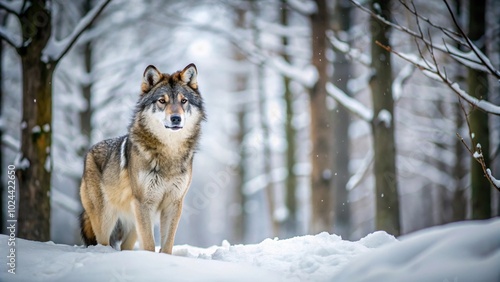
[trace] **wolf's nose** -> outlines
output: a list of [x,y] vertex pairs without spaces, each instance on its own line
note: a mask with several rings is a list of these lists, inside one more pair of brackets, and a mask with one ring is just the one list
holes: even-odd
[[170,119],[173,125],[179,125],[181,122],[181,116],[179,115],[172,115]]

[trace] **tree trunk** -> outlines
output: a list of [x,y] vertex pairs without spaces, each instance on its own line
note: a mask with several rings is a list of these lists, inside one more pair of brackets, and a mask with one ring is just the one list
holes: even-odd
[[330,112],[327,107],[326,98],[327,97],[326,86],[328,79],[327,69],[328,61],[325,55],[327,50],[326,32],[329,27],[329,22],[328,9],[326,0],[315,0],[317,7],[317,12],[311,15],[312,35],[312,63],[316,67],[318,74],[318,80],[314,87],[310,90],[310,112],[311,116],[310,135],[312,144],[311,157],[312,172],[311,173],[311,187],[312,191],[311,198],[312,216],[310,230],[313,233],[332,230],[334,214],[334,208],[332,188],[332,165],[333,161],[332,152],[333,139],[331,125]]
[[[295,152],[296,148],[296,131],[292,122],[294,115],[293,105],[294,99],[293,94],[290,88],[290,78],[283,76],[284,98],[286,110],[285,130],[285,134],[287,142],[286,157],[286,167],[288,174],[285,185],[286,185],[286,197],[285,202],[288,212],[288,216],[285,223],[285,229],[289,235],[293,235],[297,234],[297,207],[296,194],[297,178],[294,171],[294,166],[296,162]],[[287,0],[281,0],[281,24],[286,27],[289,21],[288,18]],[[290,57],[287,52],[289,41],[286,35],[281,38],[283,51],[283,57],[285,61],[290,63]]]
[[45,8],[45,1],[37,1],[29,4],[26,12],[21,16],[21,28],[23,32],[23,47],[17,50],[21,57],[23,81],[23,113],[21,129],[21,164],[27,164],[18,168],[17,173],[19,181],[19,199],[18,236],[27,239],[43,241],[50,241],[50,205],[51,167],[50,152],[52,136],[52,78],[54,66],[51,62],[45,62],[42,58],[42,52],[51,34],[51,17],[50,10]]
[[[347,183],[349,179],[349,172],[348,167],[350,158],[349,155],[349,143],[348,130],[350,122],[349,112],[345,107],[337,106],[333,113],[333,130],[334,148],[333,171],[335,172],[333,184],[335,189],[335,218],[334,233],[340,235],[344,239],[349,238],[351,221],[350,217],[350,205],[346,188]],[[335,59],[333,63],[333,83],[345,93],[349,95],[347,83],[351,76],[351,64],[345,54],[335,51]],[[348,33],[351,27],[351,3],[347,0],[338,0],[336,3],[333,16],[334,22],[334,30],[340,32],[340,31]]]
[[[467,202],[465,193],[467,184],[466,186],[464,179],[467,173],[467,169],[464,160],[466,160],[466,149],[458,137],[456,138],[454,144],[456,160],[455,164],[453,166],[453,173],[455,180],[455,185],[452,197],[452,215],[451,222],[466,220]],[[461,132],[465,125],[465,120],[460,101],[459,101],[454,106],[456,115],[455,120],[455,132]],[[458,19],[462,18],[461,0],[455,0],[455,8],[456,18]],[[463,81],[463,75],[457,75],[456,81]],[[457,48],[460,48],[457,43]]]
[[[5,224],[4,213],[5,209],[3,205],[4,201],[3,199],[5,188],[5,184],[3,179],[4,169],[0,173],[0,179],[3,181],[0,184],[0,208],[1,206],[0,215],[0,233],[4,233]],[[4,43],[0,41],[0,77],[3,77],[3,61]],[[0,81],[0,118],[3,118],[3,111],[2,113],[3,105],[3,78]],[[0,12],[0,26],[3,27],[6,25],[7,16],[6,13]],[[1,146],[0,153],[0,164],[3,168],[3,158],[4,154],[3,150],[3,146]],[[3,126],[0,130],[0,143],[4,142],[3,141],[3,133],[4,129]]]
[[[491,217],[491,190],[490,183],[484,175],[481,165],[473,158],[471,160],[471,185],[472,219],[485,219]],[[490,151],[488,114],[476,109],[472,109],[469,118],[471,132],[474,134],[472,142],[475,150],[477,144],[480,144],[486,166],[489,167],[490,161],[489,155]],[[479,42],[485,40],[486,22],[485,23],[486,11],[486,0],[473,1],[469,0],[469,37],[485,53],[486,46],[485,42]],[[488,78],[486,73],[469,68],[468,75],[468,92],[476,98],[484,100],[488,100]]]
[[[244,142],[246,133],[248,132],[248,125],[246,121],[247,115],[247,107],[246,103],[240,103],[237,114],[238,125],[238,130],[235,137],[239,151],[240,158],[236,173],[236,177],[235,181],[236,185],[235,193],[235,201],[239,208],[234,216],[234,232],[233,239],[234,243],[245,243],[245,235],[247,232],[247,214],[245,210],[245,206],[247,202],[247,197],[244,191],[244,184],[247,177],[246,173],[247,169],[247,154]],[[242,94],[248,87],[248,73],[239,65],[244,63],[245,57],[239,49],[235,48],[235,60],[238,65],[238,72],[235,76],[236,87],[234,89],[237,95],[244,95]],[[237,17],[236,22],[236,27],[243,28],[245,24],[245,11],[241,9],[236,10]]]
[[[87,105],[86,109],[80,112],[80,127],[81,135],[85,138],[87,147],[79,149],[79,155],[83,157],[86,153],[91,141],[91,133],[92,129],[91,122],[92,116],[91,91],[92,83],[90,79],[85,81],[82,85],[82,91],[83,97]],[[92,72],[92,43],[93,42],[89,41],[84,44],[83,51],[85,71],[88,77],[91,78]],[[87,14],[92,8],[92,0],[86,0],[84,4],[84,14]]]
[[[263,157],[262,155],[263,163],[263,174],[265,177],[266,186],[265,187],[270,218],[272,236],[278,236],[279,228],[279,224],[275,215],[275,208],[274,185],[272,181],[272,170],[274,166],[272,164],[272,152],[270,142],[270,137],[269,124],[267,116],[265,86],[265,72],[264,63],[258,63],[256,77],[258,101],[259,119],[260,127],[262,131]],[[261,32],[257,26],[256,21],[260,13],[258,1],[252,1],[252,7],[254,14],[254,18],[252,23],[253,33],[253,38],[256,48],[260,49],[262,48],[261,41]]]
[[[385,231],[395,236],[400,236],[400,224],[399,201],[396,168],[396,153],[394,133],[394,101],[392,95],[392,78],[391,55],[388,51],[382,48],[376,44],[377,41],[386,46],[389,46],[389,27],[381,23],[373,17],[370,17],[370,30],[372,38],[371,43],[371,66],[374,71],[374,75],[371,80],[370,84],[372,95],[374,118],[372,125],[374,153],[375,194],[376,204],[376,229]],[[371,0],[371,7],[374,12],[381,15],[387,19],[391,19],[390,6],[390,1]]]

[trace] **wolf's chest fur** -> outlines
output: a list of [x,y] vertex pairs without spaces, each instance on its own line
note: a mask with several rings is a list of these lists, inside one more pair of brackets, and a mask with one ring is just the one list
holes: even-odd
[[174,147],[161,146],[150,152],[137,147],[131,154],[131,164],[133,168],[137,162],[138,168],[136,169],[137,175],[133,172],[135,179],[137,185],[131,185],[139,191],[132,191],[137,195],[139,199],[143,199],[148,202],[161,202],[165,196],[172,199],[178,199],[182,198],[188,188],[188,183],[190,179],[193,154],[191,150],[180,150]]

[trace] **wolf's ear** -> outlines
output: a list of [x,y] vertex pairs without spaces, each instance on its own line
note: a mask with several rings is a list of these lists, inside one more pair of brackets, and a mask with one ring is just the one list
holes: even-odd
[[198,88],[197,83],[197,69],[195,65],[194,64],[190,64],[187,66],[181,71],[180,76],[183,82],[184,82],[194,89],[196,89]]
[[143,81],[141,87],[142,93],[146,93],[150,90],[161,80],[163,76],[161,72],[154,66],[153,65],[149,65],[145,70],[143,76]]

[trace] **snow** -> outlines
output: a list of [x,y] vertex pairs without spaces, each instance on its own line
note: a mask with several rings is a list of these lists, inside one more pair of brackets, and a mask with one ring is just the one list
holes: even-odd
[[393,84],[392,85],[392,92],[394,101],[398,101],[401,97],[403,94],[403,88],[404,84],[412,75],[415,69],[414,65],[408,64],[402,68],[394,80]]
[[411,63],[421,69],[423,74],[430,78],[431,78],[440,82],[444,82],[452,90],[458,95],[472,105],[479,108],[484,111],[496,115],[500,115],[500,106],[496,105],[485,100],[480,100],[470,95],[459,86],[459,84],[450,80],[446,77],[442,77],[439,75],[440,71],[428,61],[420,57],[415,54],[395,53],[396,54],[403,59]]
[[32,133],[37,134],[41,133],[41,129],[39,125],[37,125],[32,128]]
[[[158,281],[167,278],[177,281],[318,281],[327,280],[358,255],[369,252],[375,248],[396,242],[394,237],[384,232],[375,232],[356,242],[342,240],[339,236],[326,233],[299,237],[283,240],[267,239],[258,244],[248,245],[231,245],[225,240],[222,245],[208,248],[198,248],[187,245],[174,246],[174,256],[143,251],[116,251],[110,247],[92,246],[88,248],[55,244],[51,242],[45,243],[16,239],[16,272],[15,276],[4,271],[0,272],[0,280],[20,281]],[[6,246],[8,237],[1,234],[0,245]],[[6,256],[1,257],[6,261]]]
[[31,4],[30,2],[26,3],[23,1],[0,1],[0,6],[1,8],[6,10],[7,11],[15,14],[16,15],[20,15],[22,11],[23,6],[25,6],[24,9],[26,10]]
[[[472,51],[464,52],[460,50],[452,45],[445,44],[444,46],[438,46],[443,49],[447,49],[452,57],[463,65],[469,68],[474,69],[488,73],[489,72],[488,68],[484,65],[482,63],[479,59],[477,55]],[[485,62],[491,64],[488,58]]]
[[476,151],[475,151],[473,155],[474,158],[477,159],[481,158],[484,156],[482,154]]
[[[0,281],[158,281],[162,280],[189,281],[447,281],[500,281],[500,218],[490,220],[461,222],[419,231],[397,239],[383,231],[374,232],[357,241],[347,241],[338,236],[324,232],[314,236],[308,235],[283,240],[267,239],[258,244],[242,245],[232,245],[225,240],[219,247],[199,248],[187,245],[174,246],[174,256],[137,250],[120,252],[108,247],[100,246],[82,247],[15,239],[15,275],[7,272],[10,268],[6,254],[0,263],[5,267],[0,273]],[[10,237],[0,234],[0,245],[7,246]]]
[[337,101],[349,110],[367,122],[371,122],[373,118],[373,111],[362,104],[355,99],[348,96],[340,89],[331,83],[330,82],[326,84],[326,89],[329,95],[333,97]]
[[386,128],[389,128],[391,125],[392,116],[390,112],[388,110],[384,109],[383,109],[378,113],[377,117],[377,121],[382,122]]
[[17,169],[22,169],[20,170],[26,169],[30,167],[30,162],[29,160],[25,158],[21,158],[21,154],[18,154],[14,162],[14,166],[15,165]]
[[365,54],[361,51],[350,47],[349,44],[348,44],[337,39],[332,31],[328,31],[327,33],[327,37],[334,48],[341,52],[346,54],[356,61],[366,66],[370,66],[371,62],[371,58]]
[[491,170],[489,168],[487,169],[486,170],[486,171],[489,177],[493,183],[495,187],[500,187],[500,180],[496,179],[492,174]]
[[65,38],[59,41],[54,37],[56,36],[51,36],[46,47],[44,48],[42,58],[47,62],[50,60],[56,61],[60,59],[70,48],[74,44],[78,38],[87,28],[95,19],[105,7],[109,4],[110,0],[103,0],[95,5],[91,11],[90,11],[84,16],[73,30],[72,33]]
[[474,281],[500,281],[500,222],[500,218],[490,220],[461,222],[419,231],[406,236],[400,237],[401,243],[387,245],[357,258],[354,262],[349,264],[335,277],[335,281],[348,281],[352,282],[365,281]]
[[302,14],[309,15],[310,15],[317,12],[317,7],[315,2],[310,0],[288,0],[287,3],[293,9],[297,11]]
[[303,67],[299,67],[292,65],[284,60],[282,57],[277,57],[270,59],[266,59],[267,64],[285,76],[291,78],[296,81],[307,87],[312,87],[316,82],[318,78],[318,74],[316,68],[311,65],[307,65]]
[[372,149],[370,149],[366,154],[366,155],[359,166],[355,173],[351,176],[346,184],[346,189],[349,191],[353,189],[360,184],[364,177],[368,174],[370,167],[373,162],[374,157],[374,153]]

